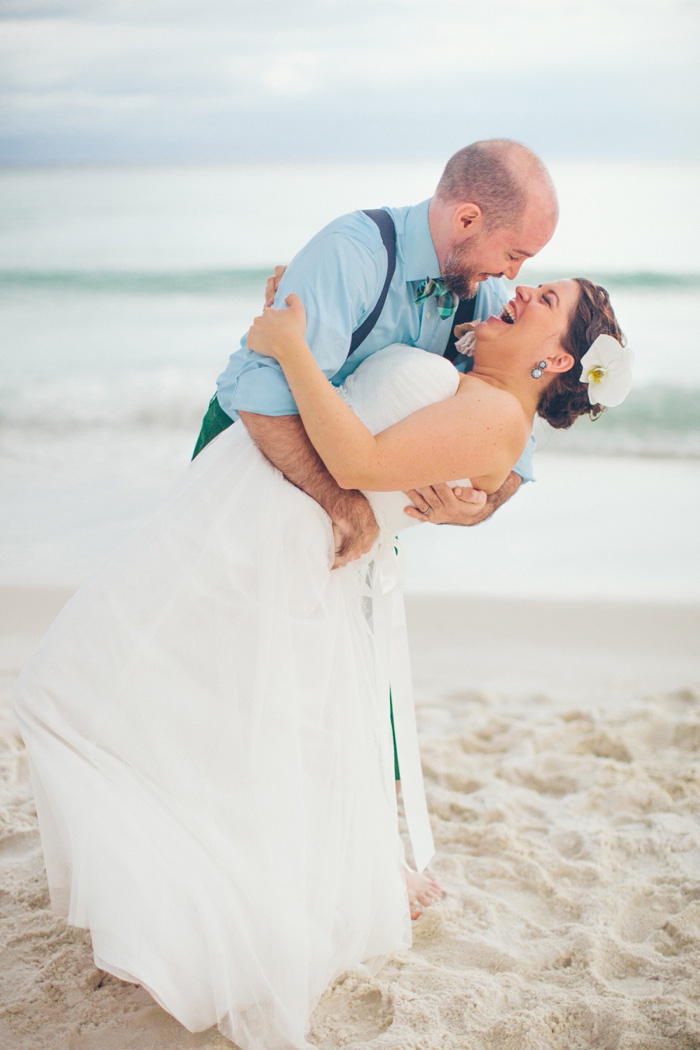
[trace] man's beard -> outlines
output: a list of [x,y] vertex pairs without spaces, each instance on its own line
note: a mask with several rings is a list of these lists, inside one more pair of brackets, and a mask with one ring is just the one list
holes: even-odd
[[460,298],[465,299],[472,299],[478,292],[478,281],[481,271],[472,264],[475,244],[473,240],[467,244],[452,249],[444,259],[442,279],[446,287]]

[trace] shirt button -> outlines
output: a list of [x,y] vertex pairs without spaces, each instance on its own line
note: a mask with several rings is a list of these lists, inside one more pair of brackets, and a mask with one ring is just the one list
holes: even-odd
[[425,314],[426,318],[429,318],[431,315],[431,313],[428,309]]

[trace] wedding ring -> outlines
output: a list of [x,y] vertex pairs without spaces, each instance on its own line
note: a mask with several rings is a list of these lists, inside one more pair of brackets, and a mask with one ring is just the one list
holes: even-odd
[[426,510],[423,511],[423,512],[425,516],[429,516],[432,512],[433,507],[428,506]]

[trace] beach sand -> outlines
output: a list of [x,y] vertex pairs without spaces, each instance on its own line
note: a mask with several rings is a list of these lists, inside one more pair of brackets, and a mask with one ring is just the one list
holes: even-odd
[[[413,594],[407,604],[429,806],[438,850],[431,870],[446,890],[445,899],[414,923],[414,947],[389,959],[377,976],[350,972],[327,991],[312,1018],[310,1040],[323,1050],[692,1050],[700,1049],[700,607],[425,597]],[[23,662],[67,596],[63,590],[17,588],[0,594],[0,814],[0,923],[0,1045],[15,1050],[214,1050],[232,1046],[214,1030],[191,1036],[141,991],[94,969],[87,935],[51,918],[25,756],[9,712],[9,686]]]

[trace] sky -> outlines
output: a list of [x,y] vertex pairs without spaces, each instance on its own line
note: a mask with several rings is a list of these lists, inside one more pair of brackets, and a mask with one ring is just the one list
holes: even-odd
[[415,0],[0,0],[0,164],[231,160],[416,159],[444,156],[481,136],[517,138],[547,157],[700,160],[700,0],[441,0],[440,5]]

